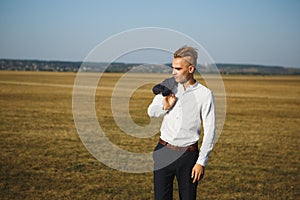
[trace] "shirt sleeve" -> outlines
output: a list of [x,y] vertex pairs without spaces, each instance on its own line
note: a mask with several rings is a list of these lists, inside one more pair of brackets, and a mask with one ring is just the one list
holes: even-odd
[[163,100],[163,96],[160,94],[159,94],[155,96],[152,102],[149,106],[148,109],[148,113],[149,117],[161,117],[167,113],[168,111],[169,110],[164,110],[163,107],[164,105]]
[[197,163],[203,166],[205,166],[207,162],[209,155],[213,148],[215,136],[215,113],[214,98],[212,93],[211,91],[207,98],[206,103],[202,106],[201,110],[201,114],[204,132],[204,134],[198,158]]

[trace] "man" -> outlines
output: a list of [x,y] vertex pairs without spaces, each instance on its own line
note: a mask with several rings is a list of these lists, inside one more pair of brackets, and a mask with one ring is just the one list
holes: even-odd
[[[154,159],[154,191],[156,200],[169,200],[173,199],[173,182],[175,175],[178,183],[179,193],[180,200],[191,200],[196,199],[196,190],[198,182],[203,178],[205,166],[214,143],[215,129],[215,118],[214,99],[211,91],[196,81],[194,77],[194,73],[196,69],[198,55],[195,48],[184,46],[175,52],[172,64],[173,72],[173,78],[167,79],[153,88],[153,92],[157,94],[148,108],[148,115],[151,117],[163,117],[163,121],[160,130],[161,134],[159,142],[156,147],[153,155]],[[200,137],[201,127],[201,122],[204,130],[204,135],[200,151],[198,149],[198,141]],[[169,88],[171,92],[166,92]]]

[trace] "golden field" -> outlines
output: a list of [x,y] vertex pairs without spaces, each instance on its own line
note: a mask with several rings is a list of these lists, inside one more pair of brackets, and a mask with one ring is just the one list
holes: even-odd
[[[18,72],[0,71],[0,146],[1,150],[0,175],[0,189],[1,199],[119,199],[123,200],[146,199],[153,199],[153,186],[152,173],[127,173],[112,169],[106,166],[93,157],[84,146],[77,133],[73,118],[72,107],[72,93],[76,73],[36,72]],[[198,189],[198,199],[300,199],[300,84],[300,76],[223,76],[227,99],[227,112],[222,134],[215,146],[207,165],[205,177],[200,183]],[[111,97],[113,89],[121,74],[103,74],[99,85],[103,86],[106,90],[97,90],[95,104],[98,120],[108,137],[113,143],[126,150],[136,152],[148,152],[152,150],[157,142],[159,135],[144,139],[131,137],[125,134],[119,129],[114,121],[111,109]],[[150,120],[145,112],[153,97],[151,90],[153,84],[145,84],[134,92],[130,101],[130,113],[133,120],[140,125],[147,125]],[[140,74],[147,80],[156,75]],[[173,198],[178,199],[176,184]],[[200,82],[204,81],[198,76]]]

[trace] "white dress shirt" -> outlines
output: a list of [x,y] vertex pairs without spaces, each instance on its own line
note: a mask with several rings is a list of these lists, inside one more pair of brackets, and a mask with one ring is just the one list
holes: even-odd
[[208,157],[213,147],[215,134],[215,115],[214,100],[212,92],[209,89],[197,82],[193,85],[188,86],[185,91],[183,84],[178,83],[171,91],[176,95],[177,101],[171,110],[163,110],[164,103],[163,96],[160,94],[156,95],[148,108],[148,115],[151,117],[163,117],[162,125],[160,130],[161,134],[161,139],[174,146],[185,147],[194,144],[199,140],[201,131],[201,121],[204,129],[204,135],[198,158],[197,163],[203,166],[207,164]]

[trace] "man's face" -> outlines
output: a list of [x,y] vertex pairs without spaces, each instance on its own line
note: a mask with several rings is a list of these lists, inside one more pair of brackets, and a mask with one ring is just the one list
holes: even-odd
[[184,60],[184,58],[174,58],[172,64],[173,71],[172,73],[174,77],[176,82],[183,83],[184,83],[192,76],[191,72],[192,73],[191,65],[189,65],[187,61]]

